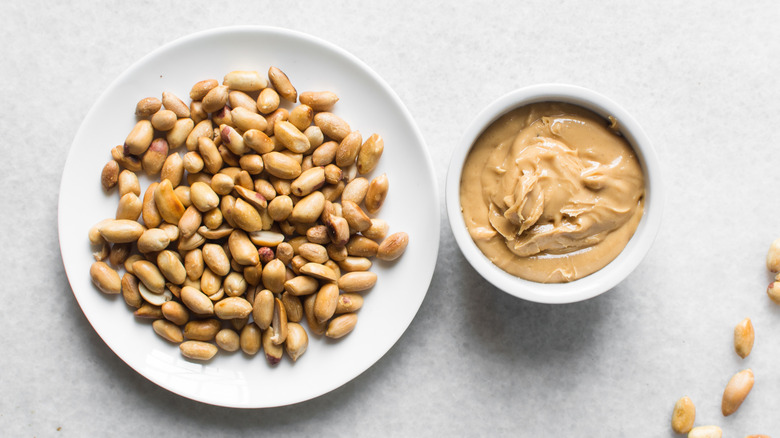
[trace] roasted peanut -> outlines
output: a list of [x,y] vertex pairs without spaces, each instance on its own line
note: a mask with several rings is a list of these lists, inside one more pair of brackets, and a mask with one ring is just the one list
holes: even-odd
[[101,292],[108,294],[119,294],[122,290],[122,282],[117,272],[102,261],[97,261],[92,264],[90,270],[90,274],[92,281],[98,288]]
[[736,326],[734,330],[734,347],[737,354],[742,358],[747,357],[751,352],[754,342],[755,335],[753,326],[750,318],[746,318]]
[[208,92],[219,85],[218,81],[214,79],[209,79],[197,82],[192,88],[190,92],[190,98],[194,101],[200,101],[205,97]]
[[162,104],[166,109],[171,111],[179,118],[186,118],[190,117],[190,111],[188,106],[179,98],[171,92],[162,92]]
[[351,131],[349,124],[335,114],[328,112],[319,112],[314,117],[314,124],[319,127],[326,136],[336,141],[342,141]]
[[699,426],[692,429],[688,434],[688,438],[722,438],[722,431],[720,427],[714,426]]
[[358,205],[362,203],[368,191],[369,186],[369,182],[366,178],[358,177],[349,182],[345,187],[341,195],[342,202],[345,201],[350,201]]
[[205,294],[199,290],[189,286],[184,286],[181,290],[181,299],[183,304],[194,313],[200,315],[213,315],[214,311],[213,304],[206,294]]
[[111,243],[122,243],[135,242],[142,235],[145,230],[144,226],[137,222],[132,220],[119,219],[117,220],[112,220],[99,224],[98,229],[101,236],[107,241]]
[[682,434],[687,433],[692,429],[695,419],[695,406],[689,397],[686,396],[679,399],[675,404],[671,421],[672,428],[674,432]]
[[136,221],[141,214],[143,205],[139,197],[133,193],[127,193],[121,197],[117,208],[116,219],[122,219]]
[[345,292],[358,292],[370,289],[374,286],[377,280],[377,276],[375,273],[366,271],[356,271],[354,272],[349,272],[341,276],[338,281],[339,288]]
[[186,324],[189,320],[189,313],[183,305],[177,301],[167,301],[161,306],[161,310],[164,317],[171,322],[179,326]]
[[185,341],[179,345],[182,355],[190,359],[206,361],[211,359],[216,354],[218,350],[216,346],[207,342],[197,341]]
[[224,320],[243,318],[252,313],[253,307],[248,301],[240,297],[227,297],[217,302],[214,306],[214,311],[217,317]]
[[208,113],[212,113],[225,107],[228,99],[229,87],[225,85],[218,85],[207,92],[207,94],[203,97],[202,102],[203,110]]
[[300,356],[305,353],[308,345],[308,336],[304,328],[299,324],[295,322],[290,322],[288,325],[288,334],[285,342],[285,346],[287,353],[293,361],[297,361]]
[[354,312],[358,310],[362,307],[364,300],[362,296],[358,294],[354,293],[344,293],[339,295],[337,304],[335,312],[336,315],[341,314]]
[[120,172],[118,162],[112,159],[113,160],[108,161],[104,167],[101,174],[101,183],[105,191],[107,191],[117,185],[119,172]]
[[353,313],[348,313],[336,317],[331,320],[325,333],[326,336],[332,338],[340,338],[350,333],[355,328],[357,321],[357,314]]
[[276,67],[273,66],[269,68],[268,75],[271,83],[280,96],[286,100],[295,103],[297,100],[297,92],[295,88],[291,83],[289,79],[285,73]]
[[368,213],[374,214],[378,212],[384,202],[388,192],[389,186],[388,180],[386,174],[383,174],[378,177],[374,178],[369,185],[364,202]]
[[138,308],[142,305],[142,300],[139,289],[139,281],[134,275],[128,272],[123,275],[121,281],[121,291],[126,304],[131,307]]
[[125,140],[125,144],[130,154],[135,155],[141,155],[148,149],[153,139],[154,133],[154,129],[151,122],[148,120],[139,120],[128,135]]
[[233,71],[227,74],[226,74],[223,80],[223,84],[234,90],[247,91],[255,91],[263,89],[268,86],[267,80],[256,71]]
[[194,128],[195,125],[193,120],[189,118],[185,118],[177,120],[172,128],[167,132],[166,139],[170,149],[175,149],[185,144],[188,137]]
[[162,102],[158,98],[152,97],[148,97],[142,99],[137,103],[135,111],[135,115],[143,118],[151,116],[160,110],[162,106]]
[[133,193],[137,196],[140,196],[140,184],[137,177],[135,173],[126,169],[119,173],[118,180],[118,189],[120,198],[128,193]]
[[727,417],[737,411],[753,387],[754,381],[754,376],[752,370],[746,369],[735,374],[728,383],[724,391],[722,401],[722,414]]
[[339,99],[335,93],[328,91],[308,91],[300,93],[300,103],[307,105],[316,111],[330,111]]
[[402,255],[407,247],[409,238],[407,233],[403,232],[398,232],[389,236],[378,246],[377,257],[382,260],[392,261],[396,259]]
[[376,134],[372,134],[360,148],[357,160],[357,169],[358,173],[363,174],[369,173],[375,169],[383,152],[384,146],[383,138]]
[[172,323],[168,321],[162,319],[158,319],[153,322],[152,326],[154,331],[160,336],[164,339],[174,343],[179,343],[183,341],[182,331],[179,327]]

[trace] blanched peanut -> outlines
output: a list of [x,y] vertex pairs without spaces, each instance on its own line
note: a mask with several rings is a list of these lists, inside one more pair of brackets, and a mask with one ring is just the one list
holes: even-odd
[[[228,105],[232,108],[231,115],[233,118],[234,122],[238,123],[235,118],[236,113],[233,110],[239,109],[246,110],[253,114],[258,115],[258,111],[256,105],[256,101],[247,94],[241,91],[233,90],[228,94]],[[237,128],[238,124],[236,124]]]
[[358,231],[363,231],[368,229],[371,225],[371,220],[361,208],[356,203],[349,201],[343,201],[342,204],[344,218],[346,219],[350,227]]
[[208,79],[196,83],[192,88],[190,92],[190,98],[194,101],[200,101],[205,97],[208,92],[219,85],[218,81],[214,79]]
[[269,68],[268,75],[271,83],[282,98],[294,103],[297,101],[297,93],[286,74],[276,67],[273,66]]
[[331,320],[325,333],[326,336],[332,338],[340,338],[350,333],[355,328],[357,321],[357,314],[353,313],[348,313],[339,316]]
[[[208,119],[204,119],[196,124],[187,137],[185,141],[186,147],[189,152],[197,151],[198,147],[198,139],[201,137],[205,137],[211,140],[214,138],[214,131],[212,121]],[[194,172],[200,171],[198,169]]]
[[338,314],[349,313],[354,312],[358,310],[362,307],[364,300],[362,296],[358,294],[354,293],[344,293],[339,295],[336,309],[334,314]]
[[351,131],[349,124],[335,114],[328,112],[319,112],[314,117],[314,122],[322,131],[324,135],[338,142],[342,141]]
[[137,220],[141,213],[142,209],[142,202],[135,193],[128,193],[121,197],[117,208],[116,219]]
[[313,120],[314,112],[312,108],[307,105],[303,104],[294,108],[289,114],[289,122],[302,132],[306,130],[311,124]]
[[316,111],[330,111],[335,104],[339,99],[335,93],[328,91],[321,91],[317,92],[313,91],[307,91],[300,94],[300,103],[307,105]]
[[772,272],[780,272],[780,237],[779,239],[774,240],[770,246],[766,259],[766,265],[768,270]]
[[734,330],[734,347],[737,354],[742,358],[747,357],[751,352],[754,342],[755,335],[753,326],[750,318],[746,318],[736,326]]
[[288,323],[288,334],[285,342],[285,346],[287,353],[293,361],[297,361],[300,356],[305,353],[308,345],[308,336],[304,328],[299,324],[295,322]]
[[186,324],[189,320],[189,313],[183,305],[177,301],[167,301],[161,306],[161,310],[163,315],[166,319],[179,326]]
[[247,91],[257,91],[266,88],[268,84],[266,79],[257,72],[255,71],[233,71],[224,76],[223,84],[234,90]]
[[137,177],[135,173],[126,169],[119,173],[118,180],[118,189],[120,198],[128,193],[133,193],[137,195],[135,196],[140,196],[140,184]]
[[728,383],[724,391],[722,401],[722,414],[727,417],[737,411],[753,387],[754,381],[754,376],[752,370],[746,369],[734,375]]
[[98,288],[102,292],[108,294],[119,294],[122,290],[122,282],[117,272],[102,261],[92,263],[90,270],[90,274],[92,281]]
[[238,334],[233,330],[225,328],[219,331],[214,339],[219,347],[226,351],[231,352],[237,351],[240,347],[240,338]]
[[143,155],[141,159],[143,169],[147,175],[154,175],[160,172],[167,157],[169,149],[167,141],[161,138],[153,140],[147,151]]
[[339,288],[345,292],[358,292],[370,289],[374,286],[377,280],[377,276],[375,273],[367,271],[358,271],[354,272],[350,272],[343,275],[339,278],[338,283]]
[[212,113],[223,108],[226,105],[228,98],[229,87],[225,85],[221,85],[213,88],[203,97],[202,102],[203,110],[208,113]]
[[375,169],[383,152],[384,146],[383,138],[376,134],[372,134],[361,147],[357,159],[357,169],[358,173],[363,174],[369,173]]
[[364,202],[368,213],[376,214],[382,206],[388,193],[389,187],[389,183],[386,174],[383,174],[378,177],[374,178],[369,185]]
[[249,302],[243,298],[237,297],[227,297],[217,302],[214,306],[214,311],[217,317],[224,320],[227,320],[246,317],[252,312],[253,308]]
[[349,182],[345,187],[341,195],[342,201],[350,201],[358,205],[363,202],[368,191],[369,186],[369,182],[366,178],[358,177]]
[[379,246],[377,253],[378,258],[389,261],[394,260],[401,256],[407,247],[409,239],[408,234],[404,232],[399,232],[387,237]]
[[340,143],[336,151],[335,162],[336,166],[345,167],[354,164],[362,143],[362,137],[359,131],[353,131],[346,135]]
[[109,220],[98,225],[98,230],[101,236],[107,241],[111,243],[122,243],[135,242],[142,235],[145,230],[145,227],[139,223],[133,220],[117,219],[119,220]]
[[309,150],[310,146],[311,146],[308,138],[294,125],[288,121],[277,121],[274,125],[274,134],[276,139],[289,150],[295,153],[303,153]]
[[260,350],[261,344],[261,336],[260,329],[254,324],[248,324],[241,329],[240,340],[240,347],[243,352],[249,355],[255,355]]
[[121,281],[121,291],[126,304],[131,307],[138,308],[142,305],[142,300],[139,289],[139,281],[134,275],[128,272],[123,275]]
[[327,283],[318,291],[314,306],[314,314],[318,321],[323,322],[328,321],[334,314],[338,305],[339,293],[339,287],[334,283]]
[[216,354],[218,350],[216,346],[207,342],[197,341],[185,341],[179,345],[182,355],[190,359],[206,361],[211,359]]
[[213,304],[206,294],[205,294],[199,290],[189,286],[184,286],[181,291],[181,299],[184,305],[196,314],[201,315],[211,315],[214,313]]
[[299,163],[292,158],[278,152],[269,152],[262,156],[266,171],[270,174],[278,178],[285,179],[293,179],[298,177],[301,173],[301,168]]
[[324,195],[320,191],[315,191],[302,199],[294,206],[290,216],[293,221],[306,224],[315,222],[321,214],[324,207],[325,201]]
[[315,166],[325,166],[332,163],[335,159],[336,154],[339,144],[334,141],[329,141],[322,144],[316,148],[312,154],[312,161]]
[[158,319],[153,322],[152,326],[155,332],[164,339],[174,343],[179,343],[183,341],[182,333],[180,328],[174,324],[168,321],[162,319]]
[[113,160],[108,161],[104,167],[101,174],[101,183],[104,189],[107,191],[117,185],[119,172],[119,166],[118,162],[112,159]]
[[141,155],[147,150],[153,140],[154,132],[154,128],[149,120],[141,120],[137,122],[135,126],[128,135],[125,140],[125,144],[130,154],[135,155]]
[[371,218],[371,225],[368,229],[360,232],[365,236],[371,239],[378,240],[383,240],[386,236],[389,229],[389,226],[386,221],[378,218]]
[[258,97],[256,106],[259,111],[263,114],[269,114],[276,110],[280,103],[280,96],[274,89],[270,88],[264,88],[260,93]]
[[189,118],[184,118],[176,121],[174,125],[168,133],[167,132],[166,139],[170,149],[175,149],[185,144],[188,137],[195,125],[193,120]]
[[162,103],[164,107],[168,110],[172,111],[178,118],[186,118],[190,117],[190,113],[189,108],[184,102],[171,92],[162,92]]

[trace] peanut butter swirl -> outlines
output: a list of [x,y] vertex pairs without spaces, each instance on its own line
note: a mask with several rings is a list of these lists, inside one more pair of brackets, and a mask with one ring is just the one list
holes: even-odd
[[604,267],[620,253],[634,233],[643,213],[644,177],[635,153],[624,138],[608,127],[609,123],[594,113],[577,106],[559,103],[537,103],[514,110],[493,123],[477,140],[465,162],[460,186],[462,211],[471,236],[482,251],[493,263],[513,275],[539,282],[567,282],[586,276]]

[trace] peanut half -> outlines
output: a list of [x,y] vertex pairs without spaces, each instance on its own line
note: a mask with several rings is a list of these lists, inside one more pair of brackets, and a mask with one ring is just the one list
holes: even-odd
[[746,369],[735,374],[729,381],[724,391],[722,401],[722,414],[727,417],[737,411],[753,387],[754,381],[754,375],[751,369]]
[[696,411],[695,406],[690,398],[685,396],[678,400],[675,404],[672,416],[671,425],[674,432],[682,434],[690,432],[694,425]]
[[754,343],[755,335],[754,328],[750,319],[751,318],[745,318],[734,328],[734,347],[737,354],[742,358],[747,357],[751,351]]

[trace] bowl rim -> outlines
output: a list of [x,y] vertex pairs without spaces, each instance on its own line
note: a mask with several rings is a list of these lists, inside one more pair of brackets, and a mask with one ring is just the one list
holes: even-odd
[[[446,209],[451,229],[459,248],[472,267],[491,284],[509,294],[533,302],[552,304],[571,303],[590,299],[611,289],[628,276],[644,258],[651,247],[660,228],[665,201],[661,167],[657,154],[648,136],[639,124],[625,109],[609,98],[595,91],[576,85],[553,83],[546,83],[515,89],[493,101],[478,114],[466,129],[453,151],[446,179],[445,195]],[[460,180],[465,160],[475,141],[486,128],[504,114],[519,107],[539,102],[560,102],[574,104],[590,110],[606,119],[611,115],[618,120],[620,131],[634,150],[640,162],[645,178],[645,202],[643,216],[635,232],[622,252],[606,266],[590,275],[568,283],[540,283],[520,278],[510,274],[493,264],[476,245],[467,231],[460,205]]]

